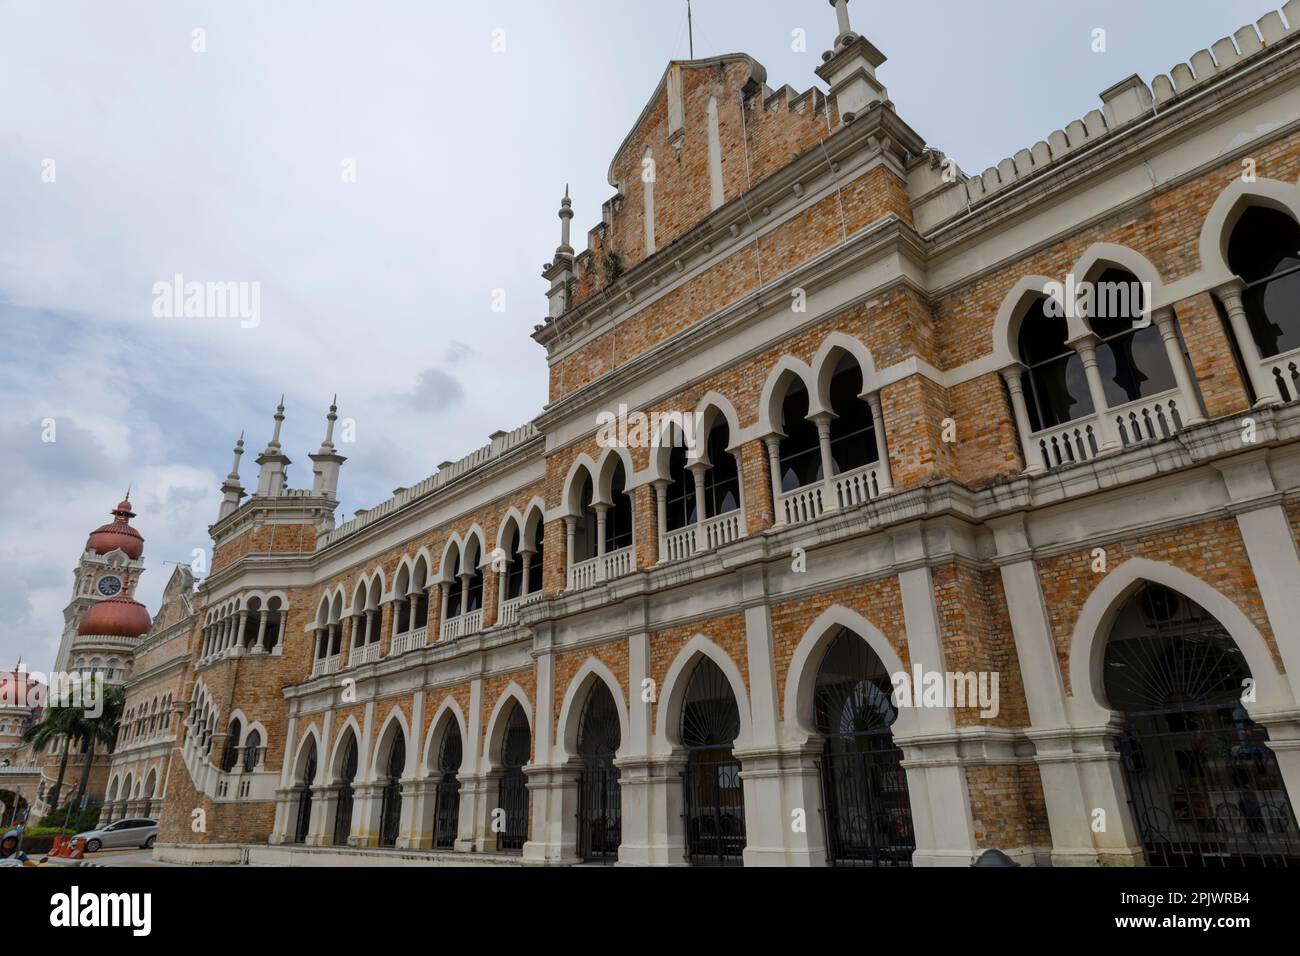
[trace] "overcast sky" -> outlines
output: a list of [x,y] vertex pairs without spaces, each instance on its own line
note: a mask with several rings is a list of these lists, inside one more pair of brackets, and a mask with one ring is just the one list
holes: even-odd
[[[606,167],[670,60],[689,56],[684,0],[349,0],[232,0],[200,2],[0,0],[0,583],[0,664],[20,655],[37,671],[51,667],[81,547],[130,484],[148,570],[138,595],[154,611],[173,562],[207,546],[234,440],[246,428],[245,487],[256,484],[254,458],[270,436],[274,404],[284,391],[291,485],[305,487],[332,393],[357,430],[341,480],[342,518],[385,497],[534,416],[547,400],[544,353],[528,336],[547,311],[540,271],[558,245],[557,201],[571,182],[578,247],[610,194]],[[1098,92],[1134,72],[1148,80],[1271,9],[1263,0],[938,0],[852,0],[853,24],[890,58],[879,73],[904,120],[973,175],[1100,105]],[[827,0],[694,0],[696,57],[744,51],[766,64],[770,85],[807,89],[837,30]],[[189,280],[259,283],[261,320],[156,317],[153,286],[178,274]],[[1106,52],[1091,50],[1096,28],[1106,30]],[[44,420],[54,419],[56,441],[42,442]],[[795,30],[806,31],[807,52],[796,52]],[[504,290],[505,311],[493,311],[495,290]]]

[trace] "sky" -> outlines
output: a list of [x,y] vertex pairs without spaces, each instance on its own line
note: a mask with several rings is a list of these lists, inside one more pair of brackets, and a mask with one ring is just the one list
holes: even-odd
[[[484,445],[490,433],[526,423],[546,404],[546,355],[528,336],[547,311],[541,270],[559,243],[558,201],[571,183],[579,248],[611,194],[607,166],[671,60],[689,57],[685,0],[232,0],[214,1],[0,0],[0,622],[0,665],[20,656],[31,670],[51,668],[81,548],[130,485],[148,568],[136,596],[155,611],[172,567],[208,546],[235,440],[245,430],[244,487],[256,485],[254,458],[270,436],[275,403],[284,392],[290,485],[310,486],[310,454],[320,443],[331,396],[352,425],[340,487],[339,521]],[[1149,79],[1269,11],[1267,0],[850,0],[852,23],[890,58],[878,72],[903,120],[974,175],[1100,105],[1099,92],[1133,73]],[[827,0],[693,0],[696,57],[746,51],[767,66],[769,85],[808,89],[837,29]],[[158,286],[177,277],[257,290],[257,309],[225,316],[169,314]]]

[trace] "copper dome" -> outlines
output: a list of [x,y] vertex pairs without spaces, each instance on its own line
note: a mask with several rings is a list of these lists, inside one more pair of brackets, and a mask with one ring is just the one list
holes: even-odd
[[78,632],[80,636],[99,636],[136,637],[144,635],[151,627],[151,618],[145,606],[122,594],[93,604],[79,623]]
[[140,559],[143,552],[144,540],[140,533],[128,523],[135,516],[128,498],[119,503],[112,512],[115,520],[111,523],[102,526],[91,533],[87,540],[86,549],[101,555],[120,549],[132,560]]

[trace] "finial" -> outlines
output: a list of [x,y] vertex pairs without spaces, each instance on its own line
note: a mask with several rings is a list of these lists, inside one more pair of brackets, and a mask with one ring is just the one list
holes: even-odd
[[239,477],[239,468],[242,455],[244,451],[244,433],[241,429],[241,433],[234,449],[234,456],[231,473],[228,478],[237,481]]
[[834,44],[838,47],[844,45],[857,37],[851,27],[848,9],[848,0],[830,0],[831,5],[836,9],[839,33]]
[[332,437],[337,417],[337,394],[335,394],[330,406],[327,416],[327,431],[322,446],[322,451],[328,451],[333,449]]
[[556,256],[573,255],[573,250],[570,240],[570,223],[574,216],[572,208],[572,201],[569,194],[569,184],[566,183],[565,194],[561,202],[561,207],[558,214],[562,224],[561,242],[556,251]]
[[275,422],[273,436],[271,440],[268,444],[268,448],[278,450],[280,446],[281,427],[285,417],[284,396],[283,393],[279,401],[274,418]]

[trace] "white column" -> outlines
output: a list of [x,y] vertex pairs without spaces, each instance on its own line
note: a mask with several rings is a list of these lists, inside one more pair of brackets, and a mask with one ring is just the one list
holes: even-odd
[[1097,361],[1096,349],[1099,339],[1095,334],[1090,333],[1068,343],[1079,355],[1082,361],[1094,410],[1098,420],[1099,434],[1099,446],[1101,453],[1120,450],[1121,446],[1114,423],[1110,418],[1106,396]]
[[653,483],[656,501],[657,531],[660,544],[658,551],[658,563],[663,563],[667,561],[667,554],[664,544],[667,534],[667,512],[666,495],[669,482],[660,478]]
[[708,517],[705,498],[706,476],[709,466],[701,462],[696,462],[688,466],[692,479],[695,493],[697,517],[695,533],[695,549],[697,553],[707,550],[708,545],[703,526],[705,521]]
[[767,436],[764,440],[768,454],[768,461],[773,500],[773,521],[774,527],[784,526],[785,522],[781,501],[782,489],[780,459],[780,438],[776,436]]
[[1181,412],[1184,426],[1197,425],[1204,420],[1179,336],[1173,308],[1163,308],[1155,311],[1153,320],[1161,336],[1165,351],[1177,384],[1183,405]]
[[837,499],[831,490],[833,486],[834,474],[834,467],[831,449],[830,424],[834,415],[827,412],[822,412],[812,417],[812,421],[816,424],[818,432],[820,453],[823,475],[823,483],[826,489],[823,495],[823,511],[828,513],[838,509]]
[[1026,474],[1040,474],[1046,470],[1038,449],[1033,442],[1032,433],[1022,381],[1023,368],[1017,364],[1004,369],[1000,373],[1008,388],[1014,416],[1022,447]]
[[882,494],[892,490],[892,475],[883,415],[880,393],[876,392],[866,397],[871,410],[873,421],[873,428],[879,456],[879,486]]
[[1243,300],[1244,283],[1239,279],[1235,279],[1215,290],[1219,298],[1223,303],[1247,373],[1256,394],[1256,407],[1280,403],[1280,397],[1275,384],[1269,377],[1263,366],[1263,359],[1250,327]]

